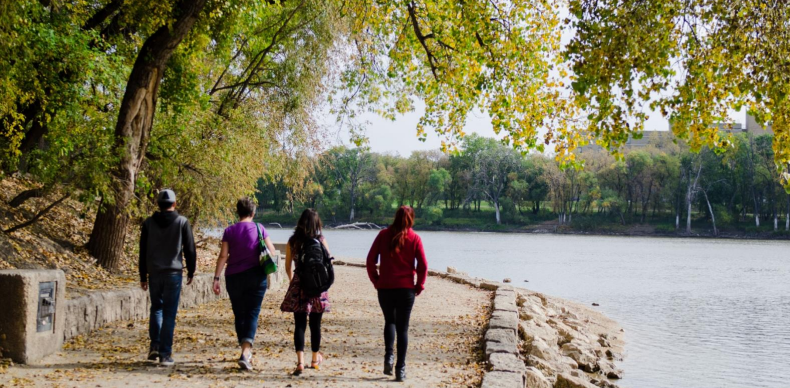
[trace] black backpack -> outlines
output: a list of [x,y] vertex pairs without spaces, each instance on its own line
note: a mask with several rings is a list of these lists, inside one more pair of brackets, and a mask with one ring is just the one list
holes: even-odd
[[302,244],[298,259],[298,264],[296,269],[298,273],[302,290],[307,297],[316,297],[330,288],[334,281],[334,272],[332,263],[329,254],[323,244],[317,239],[309,239]]

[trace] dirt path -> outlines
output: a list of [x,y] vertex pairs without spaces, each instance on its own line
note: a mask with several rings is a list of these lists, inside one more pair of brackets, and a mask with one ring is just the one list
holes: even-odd
[[408,381],[400,386],[381,373],[383,357],[382,318],[375,294],[364,269],[337,265],[337,282],[330,292],[334,311],[324,316],[322,350],[327,358],[320,371],[307,369],[301,377],[289,376],[295,365],[292,337],[293,317],[278,310],[285,290],[267,293],[262,310],[254,358],[256,372],[239,372],[236,363],[238,356],[229,301],[225,300],[179,312],[174,346],[176,367],[162,367],[145,361],[147,346],[147,321],[119,322],[87,336],[78,337],[69,342],[63,352],[49,357],[38,365],[10,367],[0,375],[0,386],[75,387],[144,387],[149,386],[194,387],[440,387],[479,386],[482,370],[479,343],[490,298],[488,293],[433,277],[428,278],[425,293],[417,298],[411,322],[409,353],[407,363]]

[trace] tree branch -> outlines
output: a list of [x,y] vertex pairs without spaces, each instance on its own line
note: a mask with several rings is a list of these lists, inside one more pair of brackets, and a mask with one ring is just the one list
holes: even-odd
[[106,20],[122,6],[122,0],[113,0],[100,9],[92,16],[88,19],[82,27],[83,30],[90,30],[102,24]]
[[5,230],[2,231],[8,234],[26,227],[31,225],[38,221],[41,217],[47,213],[53,208],[68,198],[71,194],[65,194],[65,195],[37,213],[34,217],[29,220]]
[[437,58],[433,54],[428,47],[426,42],[427,38],[422,32],[417,19],[415,7],[413,2],[410,2],[407,7],[408,9],[409,17],[412,23],[413,29],[417,38],[422,46],[427,56],[431,71],[436,81],[440,81],[437,73],[438,69],[435,63]]
[[22,192],[16,196],[9,202],[9,206],[13,208],[17,208],[29,199],[33,198],[37,198],[43,196],[45,191],[43,188],[32,189],[26,190]]

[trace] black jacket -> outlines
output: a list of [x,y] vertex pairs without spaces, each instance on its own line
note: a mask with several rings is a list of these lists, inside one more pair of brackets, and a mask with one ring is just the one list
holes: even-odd
[[155,213],[144,221],[141,233],[139,255],[139,270],[141,282],[147,282],[148,274],[167,273],[179,273],[183,271],[182,257],[185,259],[189,278],[193,277],[196,269],[196,250],[191,227],[187,219],[174,211],[167,211]]

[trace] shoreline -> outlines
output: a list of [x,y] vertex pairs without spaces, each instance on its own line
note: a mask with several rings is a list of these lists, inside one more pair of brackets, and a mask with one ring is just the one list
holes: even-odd
[[[781,241],[790,240],[790,231],[787,235],[783,230],[777,232],[762,232],[758,234],[737,233],[725,232],[715,236],[711,234],[695,233],[688,234],[684,233],[670,233],[635,231],[614,232],[610,231],[585,231],[568,229],[558,230],[551,230],[547,228],[526,228],[493,229],[466,227],[455,228],[424,226],[417,226],[412,229],[418,232],[422,231],[437,232],[491,233],[508,234],[532,234],[565,235],[628,237],[671,238],[738,240],[767,241]],[[331,230],[376,230],[378,229],[361,227],[357,228],[338,228],[327,224],[324,229]],[[296,225],[260,222],[265,226],[281,226],[276,229],[293,229]],[[384,224],[381,228],[387,227]]]

